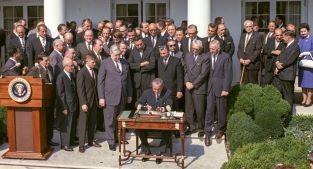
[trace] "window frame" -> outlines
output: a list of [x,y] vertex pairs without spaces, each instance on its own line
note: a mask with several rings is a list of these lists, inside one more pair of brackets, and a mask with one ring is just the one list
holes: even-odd
[[245,3],[248,2],[270,2],[270,10],[269,12],[270,20],[275,20],[276,14],[276,5],[277,1],[287,1],[291,2],[292,1],[296,1],[301,2],[301,8],[300,23],[304,22],[308,22],[308,13],[306,5],[308,3],[307,0],[242,0],[241,7],[241,20],[242,22],[241,27],[243,30],[243,23],[245,19],[246,15],[245,16],[246,8]]
[[[147,16],[146,11],[146,5],[151,3],[154,4],[164,3],[166,6],[166,13],[165,18],[169,18],[170,12],[169,0],[143,0],[143,9],[142,7],[143,15],[143,21],[146,21]],[[157,15],[156,13],[154,17],[157,17]],[[155,9],[155,13],[157,10],[158,9]]]

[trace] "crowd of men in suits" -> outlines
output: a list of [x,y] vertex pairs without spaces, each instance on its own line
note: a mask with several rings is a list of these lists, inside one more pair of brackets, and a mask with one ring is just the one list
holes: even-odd
[[[47,120],[47,139],[50,145],[54,146],[59,145],[51,141],[53,134],[53,123],[61,132],[61,148],[67,151],[73,151],[72,146],[76,145],[78,137],[79,151],[83,153],[85,149],[85,141],[89,146],[102,147],[95,140],[95,131],[105,129],[105,137],[109,145],[109,149],[115,151],[117,142],[116,133],[116,122],[118,114],[127,109],[140,109],[144,107],[150,110],[168,111],[168,105],[170,110],[185,111],[187,126],[186,134],[197,132],[199,137],[205,137],[205,145],[209,146],[211,142],[210,137],[215,134],[217,139],[222,137],[226,129],[227,97],[231,91],[232,75],[232,58],[235,48],[230,31],[226,26],[223,17],[216,17],[215,22],[208,25],[208,36],[203,38],[197,36],[197,25],[191,25],[187,27],[176,27],[172,19],[164,20],[154,23],[142,22],[139,28],[129,28],[121,20],[117,20],[114,25],[111,21],[102,21],[98,23],[98,29],[93,29],[91,19],[84,19],[78,30],[75,24],[61,24],[56,28],[59,34],[54,40],[47,34],[48,30],[44,22],[39,22],[35,30],[26,34],[26,28],[22,20],[14,24],[14,31],[7,37],[6,44],[8,55],[6,63],[2,70],[2,76],[15,75],[28,75],[41,78],[47,83],[52,83],[55,88],[55,106],[48,111]],[[274,83],[282,93],[284,98],[292,104],[293,91],[292,87],[295,76],[296,59],[300,51],[295,42],[295,30],[287,30],[278,27],[274,21],[268,24],[269,33],[263,34],[256,31],[253,21],[247,19],[244,23],[244,31],[240,38],[237,53],[242,69],[242,83],[260,83],[264,85]],[[145,133],[138,133],[143,143],[143,147],[147,147]]]

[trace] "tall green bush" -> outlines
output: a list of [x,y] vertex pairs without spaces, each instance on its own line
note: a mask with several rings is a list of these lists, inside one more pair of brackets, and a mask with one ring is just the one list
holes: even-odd
[[270,138],[278,138],[284,135],[284,128],[283,123],[285,118],[290,110],[290,106],[282,97],[275,87],[271,86],[267,86],[263,88],[257,85],[248,84],[241,86],[235,86],[232,91],[229,98],[229,111],[226,135],[231,149],[232,153],[239,147],[246,144],[264,140]]

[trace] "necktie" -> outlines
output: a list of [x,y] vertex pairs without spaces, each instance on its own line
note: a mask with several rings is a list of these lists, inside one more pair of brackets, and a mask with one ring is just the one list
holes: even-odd
[[166,65],[167,65],[168,58],[164,58],[163,61],[165,66]]
[[121,73],[121,68],[120,70],[119,65],[117,61],[115,61],[118,74],[119,73]]
[[23,51],[25,48],[25,42],[24,38],[20,38],[21,44]]
[[189,48],[188,46],[189,52],[191,51],[191,47],[193,39],[191,38],[190,37]]
[[272,34],[273,33],[269,32],[266,37],[265,40],[265,44],[267,44],[268,39]]
[[194,55],[194,60],[196,63],[197,57],[197,55]]
[[45,52],[46,41],[46,38],[42,38],[42,46]]
[[93,69],[90,69],[90,72],[92,79],[95,79],[94,73]]
[[152,37],[152,42],[154,48],[156,44],[156,40],[155,37]]
[[213,68],[213,71],[215,66],[216,60],[216,55],[213,55],[212,70]]
[[88,45],[88,50],[91,51],[91,43],[88,43],[87,47]]
[[246,51],[246,47],[249,41],[251,34],[252,33],[247,33],[246,35],[244,47],[244,53]]

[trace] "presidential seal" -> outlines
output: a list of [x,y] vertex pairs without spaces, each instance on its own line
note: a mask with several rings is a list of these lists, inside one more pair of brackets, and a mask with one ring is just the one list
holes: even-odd
[[11,80],[8,87],[8,92],[10,97],[15,101],[20,103],[24,102],[30,98],[31,93],[31,89],[30,85],[25,79],[21,78],[16,78],[12,80]]

